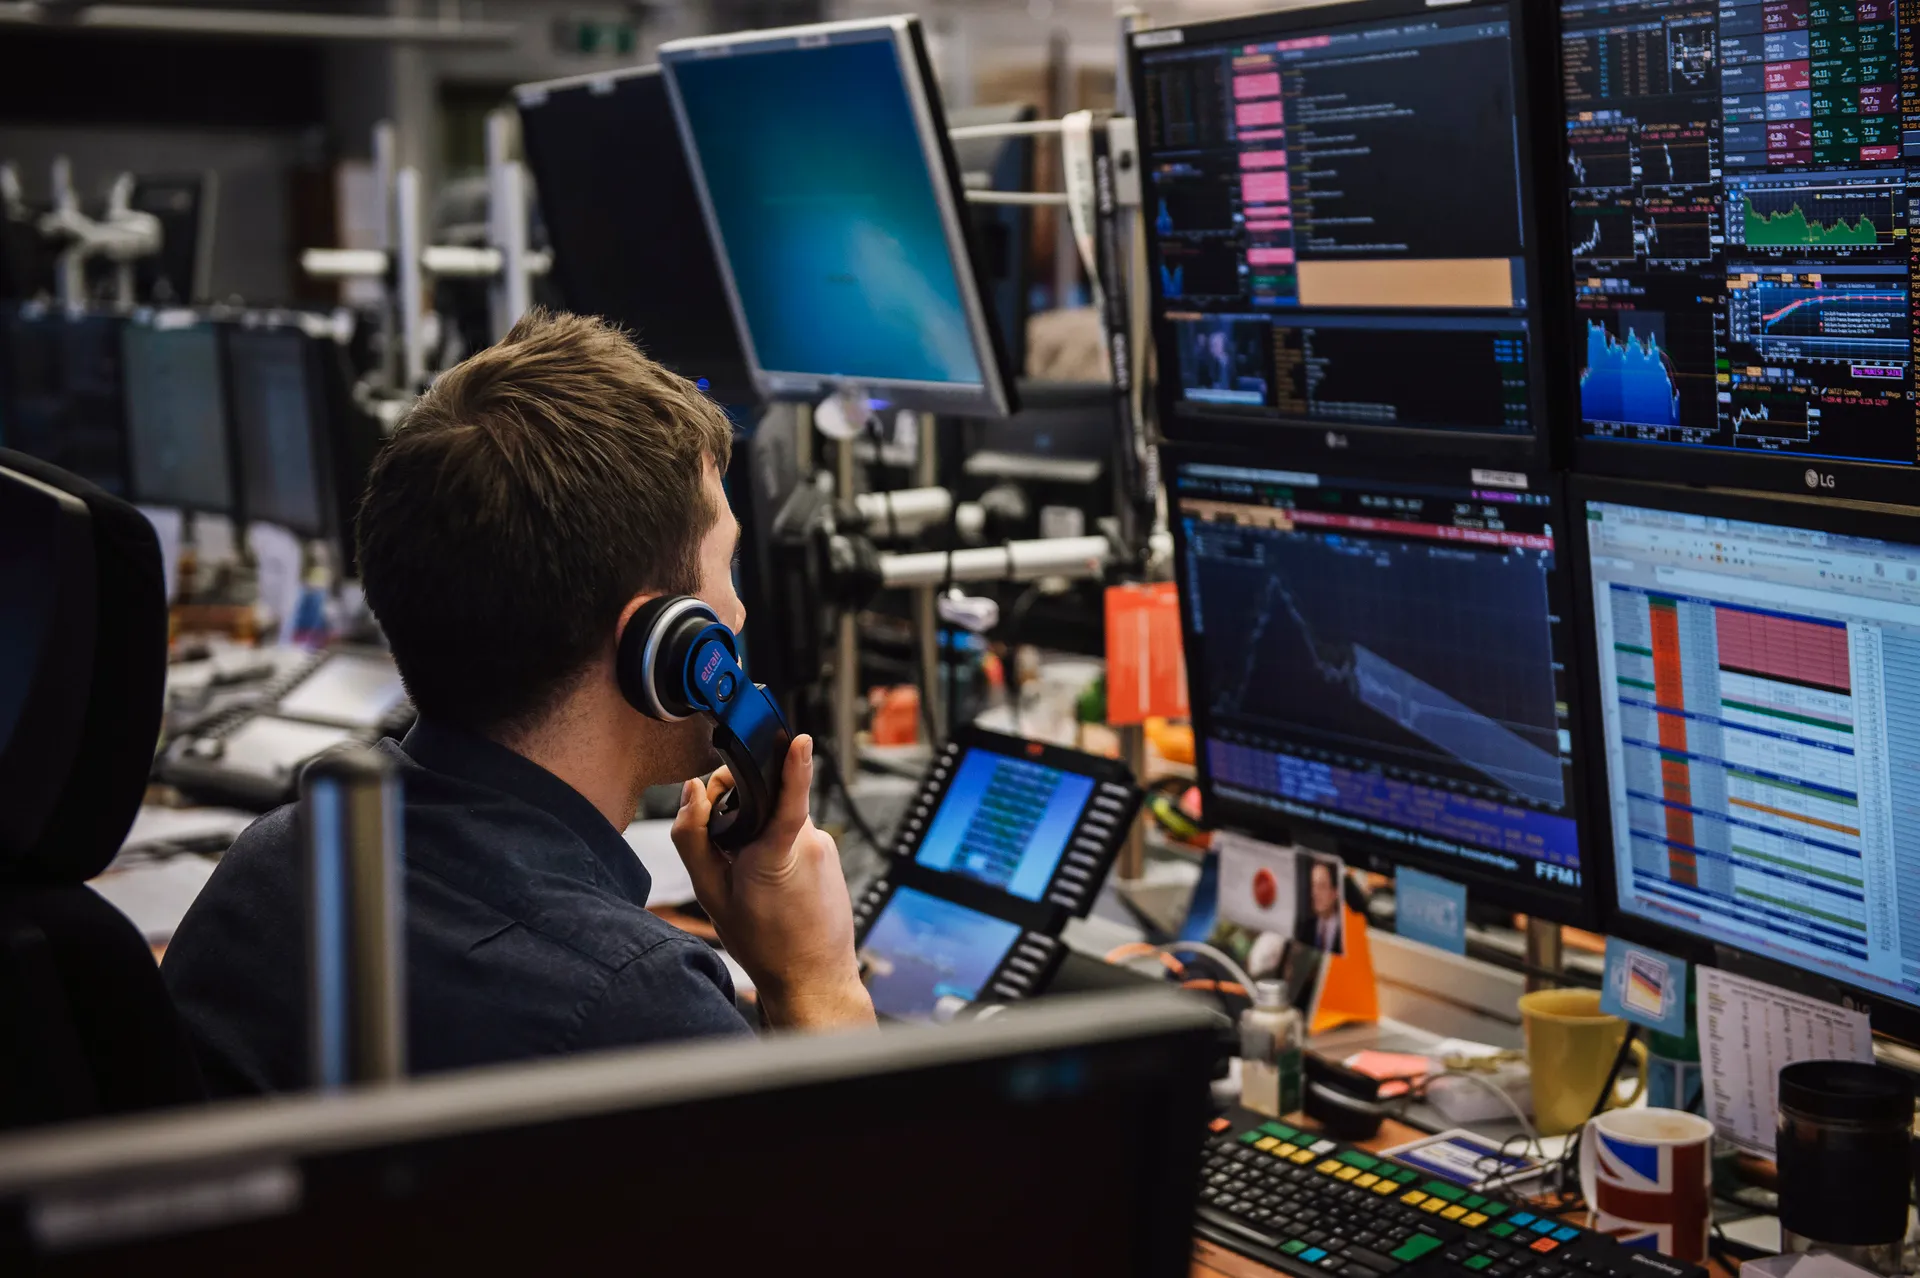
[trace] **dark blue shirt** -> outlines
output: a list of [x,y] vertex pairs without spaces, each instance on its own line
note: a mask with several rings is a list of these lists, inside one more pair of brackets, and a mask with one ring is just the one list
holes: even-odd
[[[397,763],[405,790],[405,874],[410,1070],[420,1073],[601,1048],[748,1031],[723,962],[707,945],[645,911],[651,878],[620,834],[585,797],[539,766],[498,744],[422,720],[401,743],[385,740],[378,747]],[[255,821],[224,857],[167,948],[162,974],[196,1043],[209,1082],[219,1094],[302,1089],[307,1084],[306,933],[297,805],[288,805]]]

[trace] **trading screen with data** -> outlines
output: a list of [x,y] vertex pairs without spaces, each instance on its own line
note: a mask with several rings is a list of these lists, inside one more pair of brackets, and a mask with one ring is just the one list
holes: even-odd
[[1563,0],[1562,65],[1566,99],[1568,222],[1575,304],[1574,354],[1584,435],[1588,438],[1912,466],[1917,460],[1909,161],[1920,156],[1920,64],[1914,55],[1920,4],[1897,0]]
[[1920,1003],[1920,545],[1666,509],[1589,500],[1586,507],[1613,845],[1620,909],[1704,938],[1791,962],[1910,1003]]
[[1573,750],[1561,641],[1566,588],[1556,568],[1556,503],[1543,494],[1285,472],[1182,460],[1172,475],[1191,695],[1208,795],[1236,823],[1313,823],[1398,860],[1437,865],[1451,875],[1552,900],[1577,901],[1582,882],[1575,812]]
[[1283,14],[1142,33],[1135,37],[1156,333],[1172,434],[1217,436],[1269,423],[1326,427],[1374,427],[1531,436],[1541,415],[1529,305],[1535,249],[1529,242],[1531,183],[1517,5],[1480,5],[1451,12],[1338,23]]

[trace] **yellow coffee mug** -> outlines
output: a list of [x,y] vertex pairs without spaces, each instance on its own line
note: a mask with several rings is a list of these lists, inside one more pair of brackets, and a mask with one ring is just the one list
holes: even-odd
[[1600,1011],[1601,995],[1595,990],[1556,989],[1532,992],[1518,999],[1526,1040],[1535,1124],[1541,1135],[1562,1135],[1584,1125],[1604,1091],[1608,1109],[1633,1103],[1645,1089],[1648,1055],[1642,1043],[1632,1045],[1639,1073],[1632,1093],[1621,1097],[1610,1072],[1628,1028],[1623,1020]]

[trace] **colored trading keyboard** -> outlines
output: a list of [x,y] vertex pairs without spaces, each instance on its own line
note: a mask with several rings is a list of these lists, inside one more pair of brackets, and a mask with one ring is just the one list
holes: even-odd
[[1205,1150],[1197,1223],[1200,1236],[1298,1278],[1689,1278],[1705,1278],[1704,1270],[1532,1212],[1517,1204],[1470,1191],[1396,1162],[1242,1111],[1215,1122]]

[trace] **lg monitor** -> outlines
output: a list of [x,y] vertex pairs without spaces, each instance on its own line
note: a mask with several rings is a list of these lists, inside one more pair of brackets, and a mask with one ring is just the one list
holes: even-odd
[[515,91],[526,153],[554,254],[553,277],[567,309],[597,315],[623,326],[652,358],[697,383],[722,404],[747,405],[758,399],[746,362],[660,72],[655,66],[522,86]]
[[1544,358],[1542,264],[1558,262],[1535,208],[1536,150],[1557,140],[1533,135],[1533,102],[1542,101],[1539,15],[1518,0],[1436,5],[1418,0],[1361,0],[1140,32],[1131,38],[1162,421],[1170,438],[1279,447],[1302,455],[1427,452],[1521,466],[1545,457],[1550,396],[1558,387]]
[[185,312],[152,312],[137,315],[124,326],[121,343],[130,448],[132,500],[143,504],[230,515],[235,511],[235,479],[220,335],[215,324]]
[[159,218],[163,238],[158,253],[139,259],[135,265],[137,296],[155,305],[185,305],[203,302],[212,295],[212,263],[214,254],[216,209],[219,185],[216,171],[170,175],[148,175],[136,178],[130,206]]
[[664,1273],[759,1276],[777,1254],[779,1267],[803,1274],[1049,1276],[1068,1273],[1183,1278],[1191,1266],[1192,1214],[1219,1018],[1199,999],[1155,992],[1058,1000],[969,1024],[624,1051],[319,1097],[283,1097],[0,1140],[0,1267],[11,1273],[270,1272],[296,1278],[365,1270],[502,1275],[599,1271],[612,1264]]
[[680,129],[754,380],[766,398],[815,400],[844,391],[899,407],[976,416],[1005,416],[1014,405],[1013,379],[968,236],[960,176],[919,24],[910,16],[673,41],[659,50]]
[[35,457],[88,480],[118,497],[127,495],[129,465],[120,344],[123,321],[117,316],[76,312],[30,304],[6,309],[0,317],[0,445]]
[[321,537],[334,530],[326,408],[317,380],[320,373],[310,339],[298,326],[290,325],[240,325],[226,329],[226,358],[235,443],[239,463],[241,506],[247,519],[272,523],[309,537]]
[[1279,470],[1255,453],[1176,449],[1165,460],[1203,804],[1209,824],[1338,848],[1348,861],[1377,869],[1409,864],[1467,884],[1476,899],[1564,922],[1593,921],[1592,868],[1582,864],[1580,739],[1570,673],[1572,590],[1561,559],[1562,506],[1553,486],[1499,487],[1463,480]]
[[1573,486],[1591,585],[1587,632],[1605,759],[1605,804],[1596,806],[1594,846],[1611,852],[1616,894],[1613,930],[1654,929],[1654,941],[1680,950],[1723,946],[1839,982],[1873,997],[1878,1026],[1906,1037],[1920,1024],[1920,702],[1920,518],[1909,512],[1581,478]]
[[1920,432],[1916,432],[1908,171],[1917,144],[1903,114],[1901,68],[1920,32],[1910,7],[1884,3],[1684,3],[1673,0],[1562,0],[1562,65],[1566,101],[1563,205],[1570,245],[1572,402],[1577,406],[1576,465],[1594,473],[1911,503],[1920,489]]

